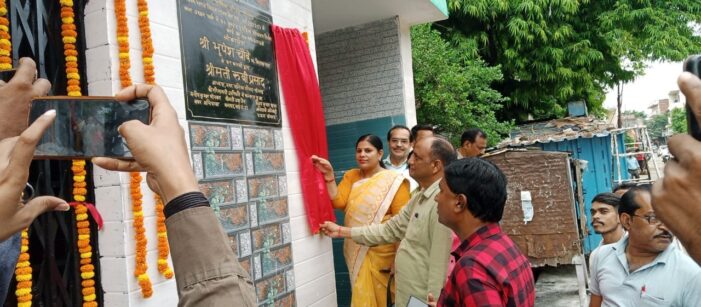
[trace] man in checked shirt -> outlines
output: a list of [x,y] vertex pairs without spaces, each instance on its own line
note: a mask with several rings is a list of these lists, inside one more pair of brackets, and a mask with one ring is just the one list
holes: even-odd
[[[505,175],[491,162],[478,158],[466,158],[452,163],[445,170],[445,175],[439,186],[440,190],[436,197],[439,222],[452,229],[463,241],[452,254],[457,260],[437,302],[437,306],[512,306],[525,307],[534,306],[535,296],[534,280],[529,261],[519,250],[512,240],[503,232],[498,224],[502,217],[507,196],[507,181]],[[429,305],[435,306],[435,299],[429,294]]]

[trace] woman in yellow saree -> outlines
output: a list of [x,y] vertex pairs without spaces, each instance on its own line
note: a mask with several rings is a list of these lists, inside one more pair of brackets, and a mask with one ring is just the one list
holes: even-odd
[[[346,226],[351,227],[382,223],[398,213],[410,198],[409,183],[401,174],[385,169],[382,162],[383,150],[382,142],[379,137],[370,134],[361,136],[356,143],[356,152],[355,157],[359,167],[347,171],[340,183],[336,186],[332,165],[326,160],[315,156],[311,157],[315,166],[324,176],[334,208],[344,210],[345,216],[344,221]],[[351,306],[372,306],[383,307],[387,306],[387,286],[389,279],[389,273],[395,258],[396,245],[392,244],[368,247],[357,244],[352,239],[345,239],[344,244],[344,256],[349,270],[352,288],[352,301]]]

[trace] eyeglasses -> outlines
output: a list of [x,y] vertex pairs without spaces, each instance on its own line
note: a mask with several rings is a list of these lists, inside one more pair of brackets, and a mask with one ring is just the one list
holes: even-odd
[[651,225],[657,225],[662,223],[662,221],[658,219],[655,215],[644,215],[646,216],[637,215],[633,214],[632,216],[637,217],[644,219]]

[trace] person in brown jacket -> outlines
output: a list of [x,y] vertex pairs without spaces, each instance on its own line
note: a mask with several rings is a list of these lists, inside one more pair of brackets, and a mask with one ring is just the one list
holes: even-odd
[[[253,286],[250,277],[238,262],[235,252],[230,248],[224,232],[203,194],[199,192],[197,183],[191,168],[183,130],[178,123],[175,111],[160,87],[147,85],[136,85],[123,90],[116,96],[120,100],[127,101],[139,97],[147,97],[151,103],[153,119],[149,126],[134,122],[125,123],[119,130],[124,136],[136,161],[124,161],[102,158],[94,159],[95,164],[107,169],[121,171],[148,171],[147,181],[150,187],[159,193],[166,203],[165,210],[168,237],[173,259],[179,298],[179,306],[256,306]],[[36,65],[30,58],[23,58],[13,78],[7,83],[0,81],[0,198],[3,204],[18,203],[0,207],[0,253],[10,269],[0,266],[0,301],[4,300],[8,277],[12,275],[14,264],[7,259],[17,259],[17,255],[10,256],[4,251],[18,249],[9,238],[17,237],[20,230],[26,227],[39,215],[47,211],[65,211],[69,209],[68,204],[59,198],[48,196],[36,197],[20,205],[20,201],[29,173],[29,166],[36,146],[45,131],[55,119],[55,112],[48,111],[28,128],[26,123],[31,97],[46,95],[51,83],[44,79],[36,79]]]
[[168,240],[171,248],[180,306],[257,306],[253,284],[249,275],[238,262],[236,254],[229,245],[225,232],[209,206],[209,202],[199,190],[197,181],[191,167],[183,129],[179,124],[174,110],[160,87],[149,85],[136,85],[125,88],[116,95],[117,100],[124,101],[145,97],[150,101],[152,110],[152,121],[148,126],[138,121],[127,122],[118,128],[134,157],[135,161],[127,161],[108,158],[94,158],[92,163],[108,170],[128,172],[147,172],[147,182],[150,188],[161,196],[166,204],[165,209],[166,223]]

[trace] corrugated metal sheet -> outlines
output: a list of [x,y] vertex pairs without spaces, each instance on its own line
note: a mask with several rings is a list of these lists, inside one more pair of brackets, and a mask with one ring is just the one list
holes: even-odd
[[[568,154],[542,151],[507,151],[485,157],[494,163],[504,172],[508,180],[508,197],[503,218],[500,224],[502,228],[528,257],[534,267],[538,267],[547,265],[570,264],[573,256],[581,254],[579,235],[576,219],[569,159]],[[532,220],[526,224],[523,220],[524,215],[521,205],[521,191],[530,191],[534,213]]]
[[616,128],[606,121],[602,121],[592,117],[578,117],[576,118],[566,118],[528,124],[519,126],[512,131],[509,138],[501,142],[497,147],[502,148],[512,146],[527,146],[539,143],[546,143],[566,141],[581,138],[604,137],[610,135],[610,130]]
[[[615,169],[613,169],[613,156],[611,150],[611,135],[603,137],[586,138],[541,144],[537,145],[546,151],[557,151],[570,153],[574,159],[587,161],[587,167],[582,174],[582,179],[583,195],[586,220],[591,222],[590,208],[591,210],[591,203],[595,195],[605,192],[611,192],[613,188],[613,182],[612,180]],[[588,253],[598,246],[602,236],[594,233],[593,229],[589,223],[586,224],[588,232],[584,237],[584,252]],[[619,139],[619,144],[623,144],[623,135],[616,135]],[[623,146],[620,146],[618,152],[624,152]],[[623,176],[628,176],[626,171]],[[583,212],[577,212],[578,215]]]
[[[615,128],[607,122],[588,117],[559,119],[520,126],[514,130],[509,138],[501,142],[497,147],[508,148],[530,146],[534,146],[546,151],[556,151],[570,153],[573,159],[587,161],[587,167],[582,174],[582,181],[584,205],[584,212],[579,212],[580,206],[575,206],[578,221],[580,214],[586,215],[586,221],[591,221],[590,210],[592,201],[595,195],[604,192],[611,192],[613,185],[613,176],[616,171],[613,161],[613,155],[611,145],[611,136],[617,137],[619,146],[618,153],[625,153],[623,134],[611,134],[610,130]],[[585,254],[596,248],[601,240],[601,236],[594,233],[592,226],[587,222],[583,243]],[[624,169],[621,173],[624,180],[630,177]],[[626,161],[621,160],[624,166]]]

